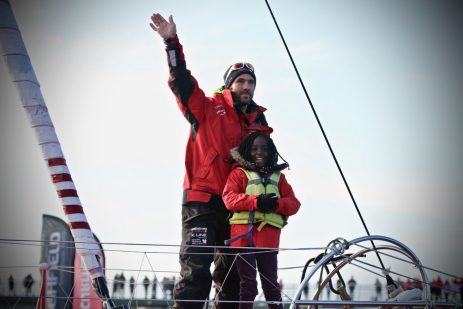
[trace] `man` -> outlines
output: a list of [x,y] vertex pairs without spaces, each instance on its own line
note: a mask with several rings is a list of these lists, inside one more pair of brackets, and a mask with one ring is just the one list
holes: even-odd
[[156,299],[157,291],[157,285],[158,281],[156,276],[155,274],[152,282],[152,299]]
[[[221,195],[228,175],[232,167],[229,163],[230,149],[238,146],[244,137],[256,130],[269,134],[273,131],[268,125],[263,114],[265,108],[259,106],[253,101],[256,79],[254,68],[248,63],[237,63],[229,67],[224,76],[224,85],[211,97],[206,97],[195,79],[187,69],[182,46],[179,41],[172,16],[167,20],[159,14],[152,14],[150,27],[164,39],[170,72],[169,85],[176,97],[179,108],[191,126],[190,134],[187,144],[185,162],[186,172],[183,185],[184,193],[182,205],[182,245],[180,251],[181,277],[174,287],[175,308],[179,309],[188,308],[202,308],[210,292],[212,280],[215,282],[216,296],[215,308],[238,308],[238,303],[220,301],[237,301],[239,297],[239,281],[232,255],[225,255],[223,248],[213,248],[210,246],[224,246],[224,240],[229,238],[228,212],[222,201]],[[212,276],[209,269],[212,261],[215,266]]]
[[375,300],[377,300],[381,299],[382,293],[382,287],[381,283],[378,278],[376,278],[375,283],[375,287],[376,295]]
[[148,297],[148,290],[150,283],[150,281],[148,277],[146,276],[145,275],[143,282],[144,287],[145,291],[145,299],[149,298]]
[[131,278],[129,280],[129,286],[130,294],[130,298],[133,298],[135,296],[134,293],[136,282],[133,276],[131,276]]
[[352,275],[350,279],[348,282],[349,293],[352,299],[354,299],[354,293],[356,285],[357,284],[354,278],[353,277]]
[[8,279],[9,293],[10,297],[11,295],[15,295],[15,288],[14,286],[15,284],[13,276],[12,277],[11,273]]
[[30,296],[31,295],[31,291],[32,287],[35,282],[31,274],[29,274],[24,278],[23,283],[23,284],[25,288],[25,294],[26,296]]

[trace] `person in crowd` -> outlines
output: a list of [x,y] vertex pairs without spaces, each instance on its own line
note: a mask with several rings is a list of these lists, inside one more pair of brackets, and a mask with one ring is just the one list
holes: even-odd
[[377,277],[374,284],[375,288],[376,296],[375,295],[375,300],[380,300],[382,296],[382,286],[380,281]]
[[148,290],[150,283],[150,281],[148,277],[146,275],[143,280],[143,284],[145,292],[145,299],[149,298],[148,297]]
[[112,293],[113,297],[116,297],[118,291],[119,285],[119,274],[116,273],[114,277],[112,288]]
[[168,277],[164,277],[161,283],[162,287],[162,290],[164,295],[164,299],[172,299],[173,291],[175,283],[175,277],[169,278]]
[[352,275],[347,284],[348,285],[349,293],[350,297],[353,299],[354,299],[354,295],[356,284],[357,284],[356,281]]
[[119,278],[120,295],[121,297],[125,297],[125,287],[126,279],[124,273],[122,272]]
[[136,284],[135,280],[133,276],[131,276],[129,280],[129,284],[130,296],[132,299],[134,296],[134,292]]
[[8,278],[8,287],[9,295],[15,295],[15,282],[14,278],[10,273],[10,276]]
[[154,277],[152,281],[152,299],[156,299],[157,293],[157,287],[158,281],[156,275],[154,275]]
[[26,296],[30,296],[32,292],[32,287],[35,282],[31,274],[27,274],[23,281],[23,285],[25,289],[25,294]]

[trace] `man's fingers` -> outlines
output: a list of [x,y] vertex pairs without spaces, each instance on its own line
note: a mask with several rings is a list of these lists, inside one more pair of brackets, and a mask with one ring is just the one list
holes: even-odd
[[158,13],[156,14],[159,19],[164,22],[166,22],[165,18],[160,14]]
[[158,23],[163,23],[167,22],[163,16],[161,14],[157,13],[158,14],[155,14],[156,19]]
[[152,21],[154,26],[159,27],[160,24],[167,22],[160,14],[156,13],[152,15],[151,18]]
[[151,20],[150,27],[155,31],[162,37],[165,39],[174,36],[176,33],[176,26],[172,15],[169,16],[168,21],[160,14],[158,13],[153,13],[151,17]]
[[166,21],[160,14],[156,13],[152,15],[151,18],[152,23],[150,23],[150,27],[155,31],[158,32],[160,28],[163,23],[167,23]]

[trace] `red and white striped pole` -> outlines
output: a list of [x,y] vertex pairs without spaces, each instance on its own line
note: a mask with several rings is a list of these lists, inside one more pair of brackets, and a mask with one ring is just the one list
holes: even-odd
[[41,283],[40,294],[38,302],[36,309],[46,309],[46,291],[47,279],[46,281],[47,275],[48,265],[47,263],[43,263],[39,265],[39,268],[41,272]]
[[68,168],[49,113],[41,92],[40,87],[12,11],[8,0],[0,0],[0,48],[12,80],[16,87],[21,99],[24,108],[29,118],[31,126],[34,130],[51,178],[60,199],[75,242],[77,253],[81,255],[93,278],[103,276],[102,270],[96,256],[101,255],[101,251],[94,237],[86,218],[74,184]]
[[[101,250],[92,233],[67,165],[51,119],[27,51],[8,0],[0,0],[0,50],[7,66],[12,80],[16,87],[21,99],[22,104],[29,118],[31,126],[34,130],[53,184],[61,201],[65,215],[75,241],[76,253],[81,256],[84,264],[98,290],[106,292],[107,288],[102,267],[98,257],[103,255]],[[109,294],[101,293],[104,301],[108,302]]]

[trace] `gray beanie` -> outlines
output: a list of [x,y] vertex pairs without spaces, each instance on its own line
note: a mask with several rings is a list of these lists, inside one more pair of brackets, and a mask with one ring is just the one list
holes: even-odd
[[254,68],[251,64],[243,62],[239,62],[241,63],[236,63],[230,66],[226,71],[224,75],[224,85],[227,90],[232,84],[235,79],[240,75],[245,74],[250,74],[256,81],[256,77],[254,72]]

